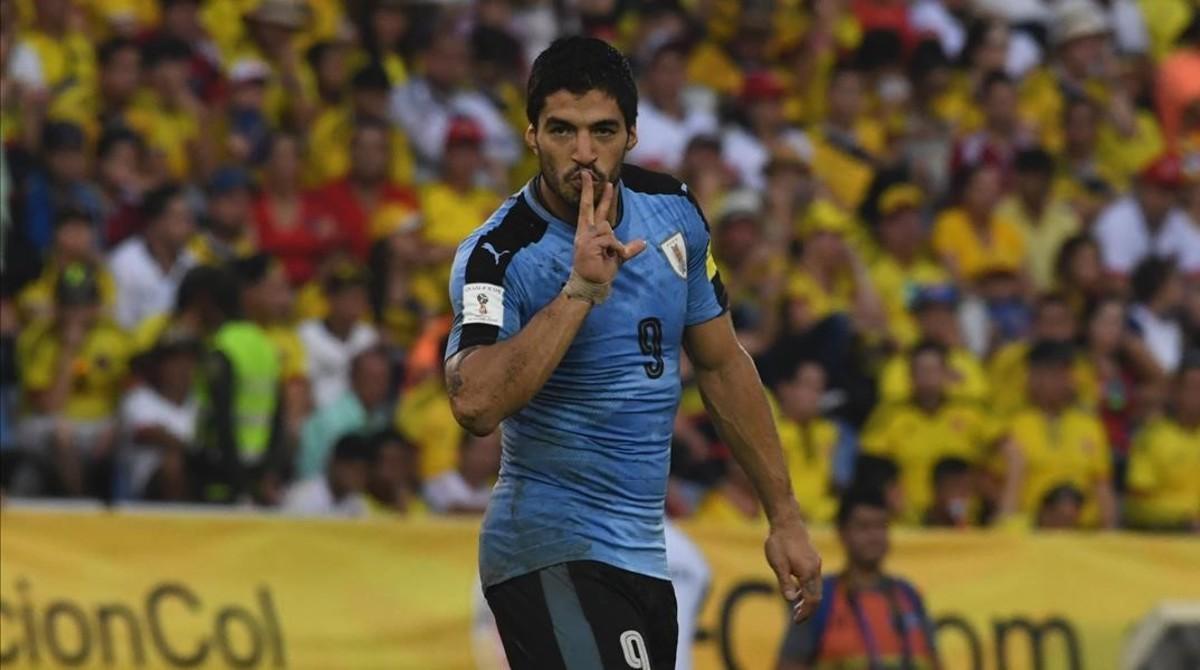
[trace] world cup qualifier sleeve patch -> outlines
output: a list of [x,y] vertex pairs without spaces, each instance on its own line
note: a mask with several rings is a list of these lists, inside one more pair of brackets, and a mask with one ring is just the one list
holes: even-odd
[[463,296],[462,321],[463,325],[476,324],[482,324],[500,327],[504,324],[504,301],[505,289],[498,285],[487,283],[469,283],[464,285]]

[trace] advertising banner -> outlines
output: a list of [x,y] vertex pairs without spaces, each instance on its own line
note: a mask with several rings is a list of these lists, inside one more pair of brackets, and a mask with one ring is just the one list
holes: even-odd
[[[477,520],[331,521],[232,515],[42,512],[9,508],[0,514],[0,668],[251,668],[463,670],[490,666],[498,648],[479,595],[475,566]],[[1200,540],[1128,535],[1031,535],[1005,532],[943,533],[895,531],[889,570],[912,581],[923,593],[937,626],[947,669],[1116,669],[1130,627],[1164,601],[1200,601]],[[696,669],[772,669],[788,615],[760,552],[765,528],[683,525],[712,567],[713,582],[701,614],[695,652]],[[837,571],[842,560],[832,531],[814,531],[828,571]]]

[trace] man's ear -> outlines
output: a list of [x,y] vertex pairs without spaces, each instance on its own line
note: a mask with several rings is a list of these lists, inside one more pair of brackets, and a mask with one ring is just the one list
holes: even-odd
[[638,138],[636,126],[631,126],[628,131],[628,136],[625,149],[628,151],[632,150],[638,143]]
[[526,129],[524,135],[524,139],[527,146],[534,155],[539,155],[536,139],[536,131],[533,125],[531,123]]

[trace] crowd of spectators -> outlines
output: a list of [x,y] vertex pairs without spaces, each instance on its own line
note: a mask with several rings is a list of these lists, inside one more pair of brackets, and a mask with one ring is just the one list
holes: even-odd
[[[469,437],[456,425],[445,395],[441,361],[449,328],[447,279],[457,244],[538,169],[523,143],[525,78],[532,59],[558,35],[583,33],[609,40],[628,54],[639,81],[638,142],[627,161],[681,177],[706,213],[736,328],[768,388],[800,507],[817,524],[831,521],[838,492],[863,482],[880,486],[897,521],[936,526],[1118,527],[1200,531],[1200,7],[1190,0],[477,0],[0,0],[0,231],[3,283],[0,311],[0,452],[7,495],[254,504],[313,514],[478,513],[499,468],[501,437]],[[741,524],[762,517],[751,484],[720,443],[685,370],[667,503],[670,515]]]

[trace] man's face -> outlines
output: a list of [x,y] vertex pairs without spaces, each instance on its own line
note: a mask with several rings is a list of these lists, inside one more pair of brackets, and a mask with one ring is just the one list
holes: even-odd
[[358,460],[343,460],[332,463],[332,476],[335,487],[345,494],[360,493],[365,491],[368,477],[368,466],[366,462]]
[[914,394],[919,398],[937,398],[943,394],[948,380],[948,373],[946,363],[942,356],[932,351],[925,351],[911,361],[913,388]]
[[944,477],[937,485],[935,496],[941,506],[957,518],[966,513],[974,494],[973,480],[970,473],[962,473]]
[[165,32],[175,38],[190,42],[203,35],[203,28],[199,18],[197,2],[176,2],[163,11],[162,24]]
[[1015,88],[1007,83],[995,82],[989,88],[984,103],[984,111],[988,126],[995,128],[1008,128],[1012,126],[1016,117],[1017,98]]
[[340,91],[344,89],[349,78],[349,71],[347,63],[347,48],[340,46],[333,46],[327,50],[319,62],[317,72],[318,79],[323,89],[331,91]]
[[637,144],[636,129],[627,127],[615,99],[600,90],[591,90],[581,95],[561,90],[548,96],[536,127],[530,126],[526,131],[526,142],[538,158],[543,181],[553,194],[574,210],[580,203],[582,172],[587,169],[593,175],[594,203],[598,204],[603,194],[604,182],[616,183],[625,154]]
[[1017,191],[1024,200],[1035,203],[1042,203],[1049,197],[1052,181],[1050,176],[1034,172],[1016,174],[1015,186]]
[[468,444],[464,446],[461,458],[461,466],[464,476],[476,480],[485,480],[498,474],[500,462],[501,446],[500,432],[498,431],[487,436],[481,437],[470,437]]
[[969,212],[975,215],[981,215],[990,214],[998,202],[1002,194],[1002,176],[999,170],[989,165],[978,169],[971,177],[966,187],[964,198],[964,205]]
[[121,188],[133,188],[137,180],[140,167],[140,156],[138,146],[132,140],[115,145],[99,162],[98,169],[100,180],[106,187]]
[[473,143],[457,143],[447,147],[443,157],[443,171],[448,181],[470,183],[479,169],[483,166],[484,161],[480,145]]
[[232,233],[243,230],[250,220],[251,200],[249,192],[245,189],[238,188],[209,199],[210,215],[215,226],[223,231]]
[[682,55],[674,51],[668,51],[659,55],[655,60],[646,77],[647,93],[651,98],[664,100],[675,100],[682,92],[686,76],[686,68]]
[[390,374],[387,358],[372,352],[360,360],[354,370],[352,385],[355,393],[364,407],[369,409],[379,407],[387,399],[388,385]]
[[73,220],[64,223],[55,231],[55,239],[54,250],[58,261],[65,263],[87,260],[95,251],[95,236],[90,223],[85,220]]
[[1067,70],[1077,77],[1086,76],[1095,70],[1103,61],[1103,57],[1108,45],[1108,39],[1106,35],[1093,35],[1072,40],[1060,47],[1060,57]]
[[372,182],[380,181],[386,178],[390,162],[389,151],[389,139],[383,128],[369,127],[358,130],[354,138],[351,150],[352,170],[356,178],[363,181]]
[[861,114],[863,105],[863,90],[862,78],[859,74],[850,72],[843,72],[831,84],[829,98],[830,114],[835,117],[850,120],[856,119]]
[[1072,339],[1075,335],[1076,328],[1075,317],[1068,305],[1057,302],[1048,302],[1040,307],[1035,318],[1034,327],[1035,336],[1040,339],[1047,339],[1059,341],[1066,341]]
[[82,150],[72,149],[59,149],[48,154],[48,163],[50,171],[57,180],[64,182],[78,182],[87,178],[87,159]]
[[760,244],[760,236],[757,222],[748,215],[736,214],[724,221],[719,228],[716,252],[717,257],[726,262],[738,263],[749,255]]
[[469,78],[470,58],[469,50],[465,40],[458,39],[451,35],[438,36],[425,55],[424,62],[425,75],[436,89],[451,90],[464,83]]
[[101,89],[104,96],[107,100],[118,103],[127,101],[132,98],[138,87],[140,79],[140,53],[134,48],[127,48],[114,53],[101,72]]
[[194,221],[190,210],[184,198],[180,196],[172,199],[156,223],[162,234],[162,239],[173,249],[182,249],[194,234]]
[[1061,364],[1046,364],[1031,367],[1028,374],[1029,394],[1031,399],[1035,405],[1042,409],[1059,408],[1069,402],[1074,390],[1069,366]]
[[820,401],[825,389],[826,381],[824,370],[818,365],[807,364],[800,367],[793,378],[785,382],[780,386],[779,400],[783,411],[786,415],[794,420],[806,420],[814,418],[820,414]]
[[911,256],[918,252],[923,242],[923,230],[918,210],[914,208],[905,208],[890,215],[884,219],[881,231],[885,249],[902,256]]
[[330,317],[335,320],[343,322],[357,322],[365,318],[369,307],[366,289],[360,286],[344,287],[329,297]]
[[844,547],[849,561],[855,566],[870,570],[879,569],[889,549],[888,524],[888,510],[864,505],[855,507],[846,523],[839,531],[839,537]]
[[1090,104],[1073,104],[1065,116],[1063,132],[1066,145],[1080,152],[1090,151],[1094,148],[1098,135],[1098,122],[1096,110]]
[[917,315],[918,325],[923,337],[927,338],[946,346],[952,346],[957,342],[958,324],[956,312],[948,305],[930,305],[921,309]]
[[1175,191],[1143,180],[1138,186],[1136,191],[1139,201],[1149,223],[1153,225],[1162,221],[1169,211],[1176,203],[1177,198]]
[[1070,529],[1079,527],[1082,509],[1080,505],[1074,500],[1064,496],[1055,502],[1044,507],[1039,514],[1038,526],[1047,529]]
[[383,119],[388,118],[389,99],[387,91],[383,90],[362,89],[353,92],[353,105],[357,116]]

